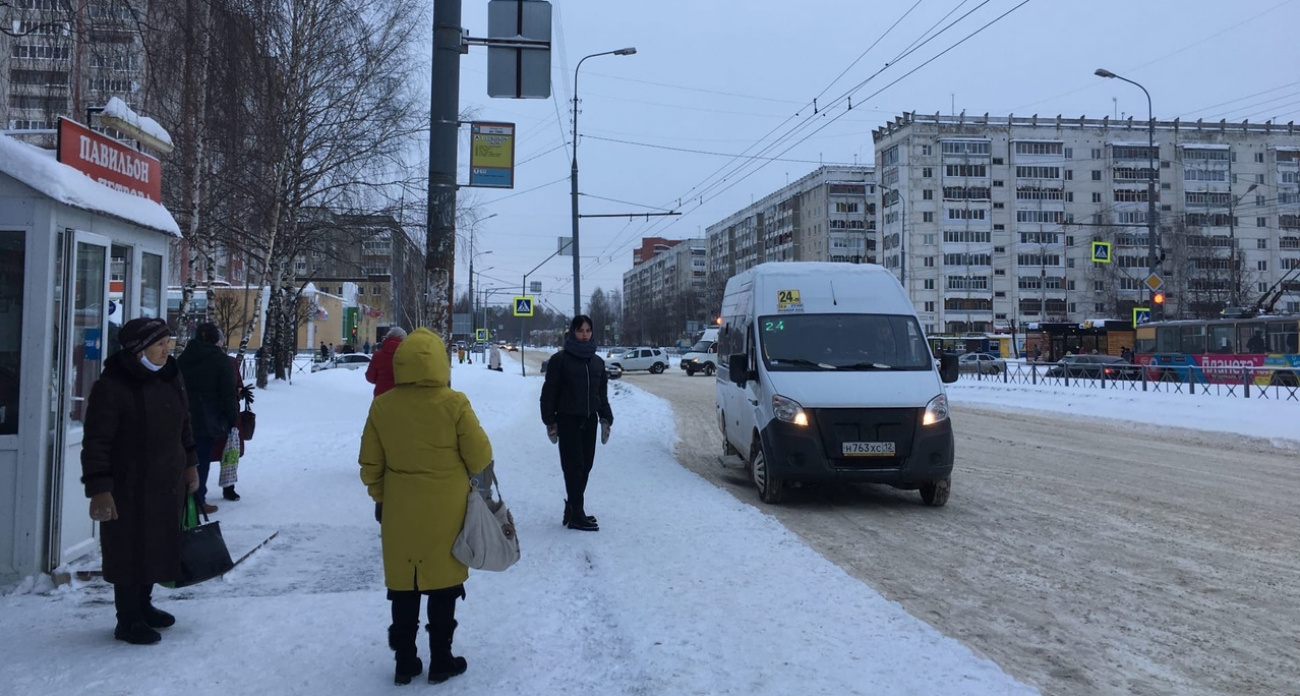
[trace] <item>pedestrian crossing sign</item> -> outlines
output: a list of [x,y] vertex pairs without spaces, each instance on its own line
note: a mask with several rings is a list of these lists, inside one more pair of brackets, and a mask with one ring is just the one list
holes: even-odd
[[484,328],[475,329],[475,340],[481,342],[486,342],[489,338],[489,333],[488,329]]
[[533,296],[515,296],[513,299],[513,315],[517,317],[533,317]]
[[1136,327],[1150,323],[1151,319],[1151,310],[1147,307],[1134,307],[1132,311],[1133,313],[1133,326]]
[[1111,263],[1111,243],[1105,242],[1093,241],[1091,246],[1092,254],[1092,261],[1095,263]]

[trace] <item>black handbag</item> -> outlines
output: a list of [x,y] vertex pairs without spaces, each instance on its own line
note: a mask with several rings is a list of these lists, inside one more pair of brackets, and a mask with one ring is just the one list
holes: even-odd
[[256,418],[255,413],[250,410],[246,404],[245,409],[239,413],[237,420],[237,425],[241,440],[248,441],[253,439],[256,423]]
[[221,533],[219,521],[209,522],[207,514],[203,514],[205,524],[198,524],[198,511],[193,496],[189,496],[182,526],[180,551],[181,569],[180,578],[171,586],[179,588],[197,584],[222,575],[232,569],[234,565]]

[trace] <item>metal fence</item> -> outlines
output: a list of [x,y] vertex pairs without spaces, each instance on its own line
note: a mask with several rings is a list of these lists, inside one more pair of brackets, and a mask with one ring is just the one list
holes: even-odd
[[[1210,396],[1267,399],[1282,401],[1300,400],[1300,385],[1295,384],[1294,373],[1266,368],[1238,367],[1205,369],[1193,366],[1159,366],[1160,379],[1150,379],[1147,369],[1139,368],[1133,378],[1113,378],[1103,373],[1096,377],[1062,372],[1056,364],[1008,363],[1006,369],[993,373],[962,373],[958,382],[995,382],[1009,384],[1041,385],[1085,389],[1180,394],[1191,396]],[[1215,381],[1207,381],[1206,373],[1211,374]]]

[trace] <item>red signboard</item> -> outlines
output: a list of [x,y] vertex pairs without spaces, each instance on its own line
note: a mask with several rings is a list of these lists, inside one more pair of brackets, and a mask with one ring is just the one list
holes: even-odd
[[161,161],[60,116],[58,134],[58,161],[81,171],[91,178],[115,190],[152,200],[161,204]]

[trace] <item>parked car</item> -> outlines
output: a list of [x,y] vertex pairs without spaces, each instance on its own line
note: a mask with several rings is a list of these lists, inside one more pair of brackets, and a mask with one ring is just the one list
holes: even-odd
[[[606,362],[606,373],[608,378],[612,380],[621,378],[623,371],[619,366]],[[546,373],[550,358],[549,357],[540,364],[540,371],[543,375]]]
[[977,373],[983,375],[997,375],[1006,371],[1006,360],[987,353],[967,353],[960,356],[958,362],[960,373]]
[[629,350],[622,355],[608,361],[610,365],[619,367],[622,372],[636,370],[646,370],[653,374],[661,374],[670,362],[663,349],[642,347]]
[[313,363],[311,370],[314,372],[322,370],[339,368],[349,370],[364,369],[369,366],[370,356],[362,353],[349,353],[338,355],[324,362]]
[[695,344],[683,355],[679,364],[680,368],[686,372],[688,376],[692,376],[697,372],[701,372],[707,376],[713,376],[717,367],[717,353],[718,329],[708,329],[703,332],[699,341]]
[[1046,377],[1064,377],[1097,379],[1105,375],[1106,379],[1140,380],[1142,367],[1112,355],[1071,355],[1064,357],[1047,371]]

